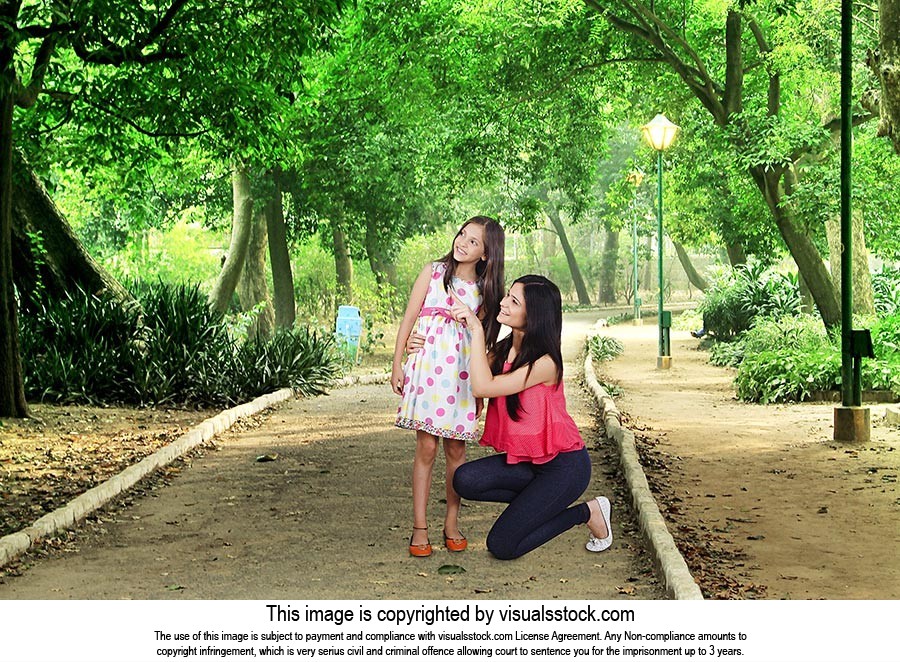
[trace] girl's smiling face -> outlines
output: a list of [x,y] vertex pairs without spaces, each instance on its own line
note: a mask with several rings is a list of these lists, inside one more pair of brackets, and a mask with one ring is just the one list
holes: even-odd
[[475,223],[469,223],[461,228],[453,243],[453,256],[456,261],[460,263],[474,263],[479,261],[485,256],[484,235],[484,227]]
[[522,283],[516,281],[512,286],[505,297],[500,301],[500,311],[497,317],[497,321],[514,329],[524,329],[526,324],[525,294],[524,293],[525,289]]

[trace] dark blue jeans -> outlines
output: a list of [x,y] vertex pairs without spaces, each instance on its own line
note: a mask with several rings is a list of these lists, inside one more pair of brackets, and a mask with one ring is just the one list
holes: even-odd
[[569,507],[586,489],[591,475],[591,462],[586,448],[576,451],[561,453],[548,463],[542,464],[523,463],[506,464],[506,454],[497,454],[465,463],[455,471],[453,483],[455,491],[465,499],[480,501],[509,503],[488,534],[487,547],[496,558],[504,560],[518,558],[578,524],[586,523],[591,515],[586,502]]

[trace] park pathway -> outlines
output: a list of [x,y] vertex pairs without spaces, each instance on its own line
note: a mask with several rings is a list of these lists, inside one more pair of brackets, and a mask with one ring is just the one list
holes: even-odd
[[[664,597],[627,507],[617,473],[615,451],[599,439],[593,401],[579,385],[581,371],[577,359],[585,333],[597,317],[595,312],[566,315],[564,350],[567,366],[566,388],[571,410],[595,459],[593,477],[585,498],[607,493],[613,502],[615,547],[601,555],[585,552],[586,529],[580,526],[516,561],[496,561],[483,546],[487,531],[502,508],[497,504],[465,503],[460,522],[470,541],[470,549],[462,554],[449,554],[440,543],[443,484],[443,460],[436,464],[430,512],[431,536],[436,552],[430,559],[411,559],[406,551],[411,509],[409,480],[413,446],[412,434],[392,427],[396,399],[386,383],[339,389],[324,397],[294,400],[249,423],[241,424],[217,438],[217,445],[160,481],[144,486],[122,504],[101,515],[101,522],[80,528],[76,541],[77,551],[36,558],[21,576],[8,578],[0,588],[0,599],[618,599],[656,599]],[[488,452],[470,445],[470,458]]]

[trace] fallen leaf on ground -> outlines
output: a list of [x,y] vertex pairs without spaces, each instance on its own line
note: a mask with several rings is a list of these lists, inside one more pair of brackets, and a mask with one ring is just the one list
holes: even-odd
[[438,568],[438,573],[444,575],[448,575],[464,573],[467,571],[462,566],[456,565],[445,564]]

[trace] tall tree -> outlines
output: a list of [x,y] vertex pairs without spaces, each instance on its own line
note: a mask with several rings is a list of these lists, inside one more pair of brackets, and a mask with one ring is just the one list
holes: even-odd
[[238,286],[238,294],[242,309],[246,311],[253,311],[254,315],[248,329],[248,339],[269,339],[275,327],[274,310],[268,290],[266,274],[266,259],[268,240],[265,204],[252,215],[251,228],[246,257]]
[[[172,4],[160,10],[108,2],[95,2],[89,6],[64,4],[25,4],[19,0],[8,0],[0,3],[0,376],[0,416],[25,416],[28,412],[23,393],[21,360],[18,343],[18,327],[13,289],[12,254],[12,191],[14,136],[14,108],[34,106],[45,87],[45,81],[59,49],[63,48],[85,63],[119,67],[135,64],[144,65],[184,56],[177,41],[169,39],[173,25],[187,13],[185,0],[173,0]],[[29,78],[21,79],[19,71],[28,72]]]
[[273,295],[275,326],[280,329],[288,329],[294,326],[296,315],[296,303],[294,297],[293,277],[288,246],[286,225],[284,215],[283,185],[281,169],[276,167],[270,174],[272,185],[271,191],[264,210],[266,221],[269,252],[273,282]]
[[[638,44],[648,47],[681,81],[725,133],[759,191],[827,326],[840,324],[839,300],[824,261],[790,198],[803,174],[799,162],[808,155],[821,153],[831,134],[840,128],[834,107],[820,109],[819,123],[810,125],[811,115],[808,111],[805,126],[794,118],[801,112],[798,106],[788,107],[793,98],[786,92],[787,57],[811,57],[803,53],[792,53],[773,38],[789,39],[788,31],[801,25],[767,11],[762,1],[729,6],[723,13],[716,2],[692,6],[687,14],[680,5],[634,1],[585,0],[586,5],[600,13],[615,29],[633,37]],[[835,61],[828,61],[823,70],[835,70]],[[791,83],[799,87],[800,81],[792,78]]]
[[[337,10],[336,2],[309,2],[273,3],[252,0],[236,5],[225,0],[171,0],[163,5],[143,1],[99,0],[84,3],[0,1],[0,161],[0,376],[0,415],[23,416],[27,410],[21,396],[21,358],[18,354],[11,253],[11,156],[16,138],[14,107],[29,109],[35,125],[44,125],[47,131],[76,117],[94,138],[95,151],[107,160],[124,147],[100,136],[120,135],[123,127],[160,139],[215,134],[212,140],[233,154],[235,145],[223,139],[227,136],[248,137],[240,128],[272,106],[271,100],[285,97],[272,83],[269,94],[258,94],[262,87],[253,85],[257,65],[246,56],[260,53],[252,44],[271,35],[285,35],[294,50],[302,50],[313,41],[317,28]],[[244,147],[261,144],[261,133],[242,142]],[[293,52],[283,48],[266,52],[272,56]],[[257,30],[260,15],[268,18],[265,29]]]
[[230,243],[218,277],[209,295],[210,308],[224,314],[229,308],[231,299],[239,281],[247,255],[252,231],[253,209],[253,200],[247,167],[243,164],[235,164],[232,174],[233,204],[234,215]]

